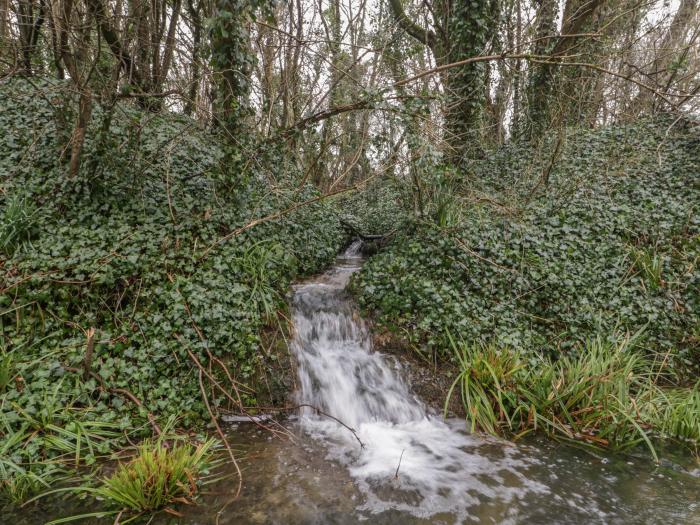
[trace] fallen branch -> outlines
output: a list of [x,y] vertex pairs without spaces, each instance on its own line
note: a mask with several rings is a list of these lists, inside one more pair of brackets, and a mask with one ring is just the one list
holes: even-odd
[[344,423],[343,421],[336,417],[323,411],[314,405],[304,403],[293,406],[277,407],[255,407],[256,410],[265,411],[293,411],[302,408],[311,408],[319,415],[330,418],[351,432],[360,445],[361,450],[365,448],[365,444],[360,439],[355,429]]
[[397,230],[393,230],[386,234],[375,235],[365,234],[358,230],[355,226],[348,222],[342,219],[339,219],[340,224],[345,228],[352,234],[358,237],[363,241],[374,240],[382,240],[389,237],[394,234]]
[[315,197],[289,207],[285,209],[266,216],[255,219],[240,227],[235,229],[217,240],[207,247],[197,259],[198,262],[205,258],[209,253],[213,249],[217,246],[255,226],[284,216],[300,208],[339,194],[345,193],[356,189],[360,184],[345,188],[321,195]]

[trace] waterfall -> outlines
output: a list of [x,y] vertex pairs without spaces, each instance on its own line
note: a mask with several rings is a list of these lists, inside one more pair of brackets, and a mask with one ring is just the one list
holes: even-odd
[[360,239],[355,239],[347,248],[343,254],[343,258],[348,259],[352,259],[361,256],[361,252],[364,242]]
[[[359,269],[362,260],[359,256],[361,245],[353,242],[333,269],[312,282],[295,286],[292,304],[295,333],[290,346],[297,359],[300,384],[298,395],[300,404],[315,406],[303,409],[301,423],[305,430],[328,445],[328,458],[345,464],[366,498],[365,507],[376,513],[395,508],[422,517],[446,511],[463,513],[478,501],[477,494],[508,499],[521,496],[525,491],[545,491],[546,487],[525,478],[517,467],[526,465],[519,456],[510,455],[508,446],[502,458],[492,460],[475,450],[486,442],[483,438],[469,435],[430,413],[411,391],[398,362],[373,350],[371,338],[364,322],[359,318],[345,289],[352,273]],[[509,486],[494,488],[486,478],[499,480],[499,473],[506,470],[514,474]]]

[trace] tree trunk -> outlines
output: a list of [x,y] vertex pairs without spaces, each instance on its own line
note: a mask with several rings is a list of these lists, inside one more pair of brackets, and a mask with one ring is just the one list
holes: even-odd
[[[526,126],[529,137],[536,137],[547,127],[550,117],[550,105],[552,101],[554,85],[554,66],[540,63],[530,63],[528,89],[527,93],[528,115]],[[543,56],[550,53],[557,41],[557,28],[556,23],[559,6],[559,0],[535,0],[537,5],[535,31],[535,41],[533,47],[533,53],[538,56]]]
[[[696,17],[698,9],[698,0],[681,0],[680,5],[660,45],[655,54],[651,69],[648,74],[649,83],[661,92],[667,91],[671,86],[676,68],[671,66],[674,62],[682,58],[685,39],[690,25]],[[655,113],[661,106],[654,99],[653,93],[648,90],[641,90],[631,106],[636,113]]]

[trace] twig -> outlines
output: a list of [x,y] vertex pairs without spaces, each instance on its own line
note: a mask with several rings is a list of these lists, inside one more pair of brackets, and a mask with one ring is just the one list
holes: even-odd
[[[190,357],[200,370],[202,370],[214,386],[215,386],[243,413],[253,422],[261,428],[274,434],[281,433],[291,438],[291,434],[285,429],[279,425],[282,430],[276,429],[263,424],[257,420],[245,409],[239,390],[239,386],[251,393],[255,392],[246,385],[241,384],[234,380],[227,366],[217,357],[213,355],[206,344],[206,340],[201,330],[194,320],[191,310],[187,302],[183,296],[183,303],[190,319],[192,325],[199,338],[205,345],[205,349],[210,361],[210,367],[209,371],[205,370],[201,363],[177,334],[174,335],[185,347]],[[236,395],[235,400],[225,388],[213,377],[211,369],[211,362],[215,362],[222,368],[228,379]]]
[[[143,402],[130,391],[124,388],[111,388],[106,386],[102,377],[93,371],[89,371],[89,376],[95,379],[99,384],[98,389],[115,394],[118,394],[129,399],[138,407],[144,407]],[[147,417],[156,435],[160,436],[162,432],[153,415],[150,411],[146,410]],[[68,366],[64,366],[63,369],[70,372],[80,373],[84,373],[84,369],[77,368]]]
[[85,356],[84,357],[83,366],[84,370],[83,375],[83,380],[87,380],[91,371],[92,362],[94,349],[94,344],[95,328],[91,326],[86,332],[87,339]]
[[352,428],[336,417],[323,411],[314,405],[303,403],[294,406],[286,407],[254,407],[258,410],[265,411],[291,411],[306,407],[314,410],[319,415],[330,418],[351,432],[360,445],[361,450],[365,448],[365,444],[360,439],[355,429]]
[[[220,383],[205,369],[201,363],[188,347],[184,347],[192,360],[201,372],[206,375],[210,382],[214,386],[228,398],[233,403],[238,406],[241,411],[250,418],[251,421],[261,428],[276,434],[280,431],[271,428],[257,420],[253,416],[247,412],[245,407],[240,404]],[[176,334],[177,339],[182,342],[179,336]],[[289,435],[285,430],[284,434]]]
[[339,194],[354,190],[355,186],[345,188],[324,194],[307,200],[266,216],[255,219],[240,227],[235,229],[228,234],[220,238],[207,247],[197,259],[199,261],[205,258],[209,253],[213,249],[217,246],[259,224],[280,218],[300,208]]
[[401,453],[400,457],[396,470],[395,474],[394,479],[398,479],[398,475],[401,464],[402,458],[405,451],[405,449],[403,449]]
[[238,474],[238,483],[235,494],[229,501],[227,501],[217,514],[216,523],[218,524],[221,514],[225,508],[239,497],[242,487],[242,474],[229,443],[218,422],[216,417],[212,412],[204,386],[202,375],[203,370],[200,368],[198,376],[199,384],[202,395],[202,398],[212,421],[221,439]]

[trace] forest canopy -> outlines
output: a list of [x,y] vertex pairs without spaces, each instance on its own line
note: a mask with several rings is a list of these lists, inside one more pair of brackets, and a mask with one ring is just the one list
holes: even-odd
[[421,159],[438,157],[457,165],[509,139],[528,138],[536,142],[545,130],[565,126],[593,127],[665,112],[696,114],[698,110],[698,4],[696,0],[657,1],[545,0],[441,0],[434,2],[344,0],[271,2],[267,1],[159,0],[154,2],[90,0],[3,0],[0,4],[0,55],[4,78],[15,75],[68,79],[79,104],[75,115],[65,115],[64,140],[70,139],[70,171],[75,176],[93,107],[112,107],[121,100],[155,113],[164,108],[226,133],[229,142],[245,155],[255,155],[254,141],[285,141],[291,162],[303,167],[310,180],[325,188],[353,184],[372,171],[408,174]]

